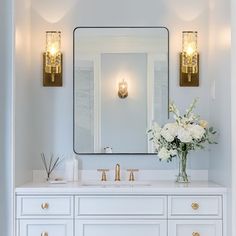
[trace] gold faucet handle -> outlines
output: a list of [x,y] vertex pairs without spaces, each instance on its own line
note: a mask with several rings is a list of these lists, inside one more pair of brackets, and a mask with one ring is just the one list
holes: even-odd
[[138,172],[140,170],[136,169],[127,169],[128,172],[130,172],[129,177],[129,181],[135,181],[134,172]]
[[101,181],[107,181],[106,171],[107,173],[109,171],[109,169],[97,169],[98,172],[102,172]]

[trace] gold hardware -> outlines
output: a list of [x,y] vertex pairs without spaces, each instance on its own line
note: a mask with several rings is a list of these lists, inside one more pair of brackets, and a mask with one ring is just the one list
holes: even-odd
[[193,236],[199,236],[201,235],[197,232],[193,232],[192,235]]
[[129,181],[135,181],[134,172],[138,172],[140,170],[136,169],[127,169],[128,172],[130,172],[129,179]]
[[106,171],[107,172],[110,170],[108,169],[97,169],[97,171],[102,172],[101,182],[102,181],[107,181]]
[[120,181],[120,165],[118,164],[116,164],[115,171],[115,181]]
[[191,207],[192,207],[193,210],[198,210],[199,208],[199,204],[197,203],[192,203]]
[[48,236],[48,233],[47,232],[43,232],[42,234],[41,232],[41,236]]
[[42,209],[44,210],[49,208],[49,204],[47,203],[42,203],[41,206]]

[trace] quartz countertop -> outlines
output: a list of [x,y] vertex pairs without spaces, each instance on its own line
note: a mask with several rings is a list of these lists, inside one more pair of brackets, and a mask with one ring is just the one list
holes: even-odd
[[173,181],[160,181],[130,182],[126,182],[119,182],[70,182],[62,184],[51,184],[46,182],[42,183],[28,183],[24,185],[20,186],[15,189],[15,193],[18,195],[27,194],[61,194],[65,195],[70,194],[82,195],[89,194],[140,194],[175,194],[179,195],[184,194],[210,194],[223,194],[227,192],[227,188],[223,186],[217,184],[213,182],[203,181],[193,181],[187,184],[180,184]]

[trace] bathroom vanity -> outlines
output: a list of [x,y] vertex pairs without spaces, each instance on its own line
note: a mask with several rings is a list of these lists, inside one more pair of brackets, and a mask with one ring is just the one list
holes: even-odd
[[177,184],[172,181],[161,181],[157,182],[105,182],[70,183],[62,185],[52,185],[45,183],[35,183],[29,184],[16,188],[16,224],[17,236],[117,236],[217,236],[227,236],[226,231],[226,188],[220,186],[210,182],[202,181],[194,181],[190,184],[184,185]]

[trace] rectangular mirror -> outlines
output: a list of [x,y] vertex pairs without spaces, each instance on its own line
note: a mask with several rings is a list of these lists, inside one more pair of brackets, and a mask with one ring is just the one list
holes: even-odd
[[163,124],[168,118],[169,88],[169,31],[164,27],[79,27],[74,30],[74,66],[73,68],[74,78],[74,151],[78,154],[144,154],[153,153],[153,148],[148,140],[147,131],[151,126],[153,121]]

